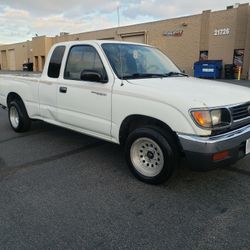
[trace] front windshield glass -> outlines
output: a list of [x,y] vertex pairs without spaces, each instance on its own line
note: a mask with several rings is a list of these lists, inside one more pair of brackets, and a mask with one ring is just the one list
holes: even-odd
[[165,77],[175,75],[182,74],[173,62],[166,56],[162,52],[155,48],[141,45],[127,44],[110,43],[106,43],[101,45],[114,71],[119,78],[128,79],[142,78],[153,77]]

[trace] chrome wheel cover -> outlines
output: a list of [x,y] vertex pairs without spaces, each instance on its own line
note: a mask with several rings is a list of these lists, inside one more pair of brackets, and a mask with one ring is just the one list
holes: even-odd
[[19,115],[17,110],[16,107],[12,106],[10,108],[10,121],[12,126],[16,129],[19,125]]
[[164,155],[162,150],[158,144],[154,141],[151,139],[144,137],[146,138],[140,138],[133,142],[133,143],[130,150],[130,158],[133,165],[138,172],[143,175],[147,177],[153,177],[159,174],[162,170],[164,166]]

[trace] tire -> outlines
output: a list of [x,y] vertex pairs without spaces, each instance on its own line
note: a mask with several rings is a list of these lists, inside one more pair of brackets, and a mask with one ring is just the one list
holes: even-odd
[[158,184],[162,183],[166,181],[171,177],[178,165],[180,159],[176,142],[173,136],[169,132],[163,131],[156,127],[145,127],[143,128],[139,128],[130,133],[125,144],[125,155],[128,166],[131,171],[135,177],[144,182],[151,184]]
[[15,132],[25,132],[29,130],[31,125],[31,121],[28,115],[25,107],[22,101],[20,100],[14,99],[16,100],[11,101],[8,107],[9,121],[12,128]]

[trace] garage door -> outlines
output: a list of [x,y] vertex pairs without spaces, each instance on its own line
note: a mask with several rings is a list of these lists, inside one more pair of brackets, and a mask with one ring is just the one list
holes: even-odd
[[141,35],[136,35],[126,36],[122,36],[123,41],[138,43],[145,43],[145,35],[143,34]]
[[106,37],[108,38],[103,38],[97,40],[115,40],[115,38],[113,37]]
[[16,70],[15,54],[15,50],[13,49],[14,50],[9,50],[8,52],[9,56],[8,67],[9,70]]
[[7,56],[6,49],[5,51],[1,51],[2,62],[1,69],[6,70],[7,70]]

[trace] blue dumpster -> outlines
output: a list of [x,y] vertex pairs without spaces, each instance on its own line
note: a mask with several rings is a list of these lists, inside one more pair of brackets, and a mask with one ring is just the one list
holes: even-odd
[[194,76],[198,78],[208,78],[217,79],[221,78],[222,68],[222,60],[208,60],[204,61],[199,61],[194,63]]

